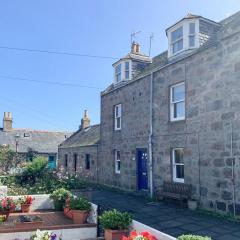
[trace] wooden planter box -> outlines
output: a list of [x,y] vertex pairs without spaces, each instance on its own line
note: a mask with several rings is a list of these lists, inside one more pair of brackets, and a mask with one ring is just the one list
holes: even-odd
[[117,230],[105,229],[104,232],[105,240],[121,240],[122,236],[127,236],[128,234],[128,230]]
[[31,228],[32,229],[37,229],[42,226],[43,222],[44,221],[37,221],[33,222],[16,222],[15,226],[16,228],[20,228],[23,229],[21,228],[27,229]]

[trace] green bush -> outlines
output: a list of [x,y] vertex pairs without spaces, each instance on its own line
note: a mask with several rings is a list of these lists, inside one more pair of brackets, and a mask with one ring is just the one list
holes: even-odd
[[124,230],[129,228],[131,224],[132,220],[132,215],[126,212],[120,212],[115,209],[114,210],[106,211],[99,217],[100,223],[104,229],[119,230]]
[[79,197],[80,198],[73,198],[73,196],[70,200],[69,206],[71,210],[81,210],[85,211],[83,210],[87,211],[91,209],[91,204],[87,199]]
[[38,178],[42,177],[44,175],[44,171],[46,170],[48,162],[47,158],[39,156],[38,156],[34,158],[32,162],[27,162],[25,166],[23,168],[23,172],[19,175],[18,176],[18,180],[19,180],[21,184],[27,182],[35,183],[37,179]]
[[53,192],[50,196],[51,199],[53,199],[55,208],[57,210],[61,210],[59,211],[63,210],[63,206],[65,205],[66,201],[66,199],[72,196],[71,192],[63,188],[59,188],[54,191]]
[[178,237],[177,240],[212,240],[210,239],[212,238],[199,236],[195,235],[182,235]]

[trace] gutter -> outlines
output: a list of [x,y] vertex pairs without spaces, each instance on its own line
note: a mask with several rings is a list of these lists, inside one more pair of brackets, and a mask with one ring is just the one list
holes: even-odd
[[153,155],[152,146],[152,142],[153,126],[152,127],[153,120],[152,122],[153,116],[153,110],[152,112],[153,104],[153,72],[151,73],[150,86],[150,103],[149,108],[150,106],[149,123],[149,136],[148,141],[149,159],[149,176],[150,194],[150,198],[153,198],[153,164],[152,153]]

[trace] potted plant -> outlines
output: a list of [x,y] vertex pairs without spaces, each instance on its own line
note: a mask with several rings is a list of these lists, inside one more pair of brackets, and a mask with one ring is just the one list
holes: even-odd
[[192,234],[188,235],[182,235],[177,238],[177,240],[211,240],[211,238],[206,236],[207,237],[204,237],[196,235],[190,235]]
[[129,237],[123,236],[121,240],[157,240],[155,236],[154,236],[148,232],[146,231],[138,233],[139,232],[133,231],[131,232]]
[[115,209],[114,210],[106,211],[99,217],[100,223],[104,229],[105,235],[105,240],[112,240],[112,239],[116,240],[120,240],[122,236],[126,236],[128,232],[128,230],[130,226],[132,221],[132,217],[129,213],[125,212],[120,212]]
[[6,216],[5,217],[5,219],[6,221],[9,216],[10,212],[14,212],[14,211],[16,207],[16,205],[12,198],[8,197],[3,198],[0,202],[0,215]]
[[[58,239],[56,234],[52,232],[48,231],[43,231],[37,230],[30,238],[30,240],[56,240]],[[61,239],[59,236],[59,240]]]
[[86,199],[80,197],[78,198],[73,198],[73,197],[70,199],[69,206],[71,210],[73,221],[76,224],[84,224],[86,221],[88,216],[91,209],[91,203]]
[[64,210],[63,208],[64,212],[65,216],[66,216],[71,219],[72,219],[72,212],[70,208],[70,198],[67,198],[66,200]]
[[32,196],[24,196],[23,198],[19,198],[19,201],[21,205],[21,210],[23,213],[30,212],[30,208],[33,201],[34,200]]
[[53,199],[55,209],[59,211],[63,211],[63,206],[65,205],[66,199],[70,197],[72,195],[71,192],[63,188],[59,188],[54,191],[53,192],[50,196],[51,199]]
[[198,206],[198,204],[197,200],[190,198],[192,199],[188,199],[188,208],[191,210],[196,210]]

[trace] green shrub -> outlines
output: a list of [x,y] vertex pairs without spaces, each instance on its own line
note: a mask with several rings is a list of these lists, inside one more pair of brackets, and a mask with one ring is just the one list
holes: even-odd
[[91,209],[91,204],[87,199],[79,197],[80,198],[73,198],[73,196],[70,200],[69,206],[71,210],[81,210],[85,211],[83,210],[87,211]]
[[72,196],[71,192],[63,188],[59,188],[54,191],[53,192],[50,196],[51,199],[53,199],[55,208],[57,210],[63,210],[63,206],[65,205],[66,201],[66,199]]
[[18,174],[18,179],[22,185],[23,182],[24,183],[28,182],[35,183],[37,178],[39,178],[43,176],[44,175],[44,171],[46,170],[48,162],[47,158],[39,156],[38,156],[34,158],[32,162],[27,162],[26,164],[23,168],[23,172],[19,175]]
[[120,212],[115,209],[114,210],[106,211],[99,217],[100,223],[104,229],[119,230],[124,230],[129,228],[131,224],[132,220],[132,215],[126,212]]
[[199,236],[195,235],[182,235],[178,237],[177,240],[212,240],[210,239],[212,238]]

